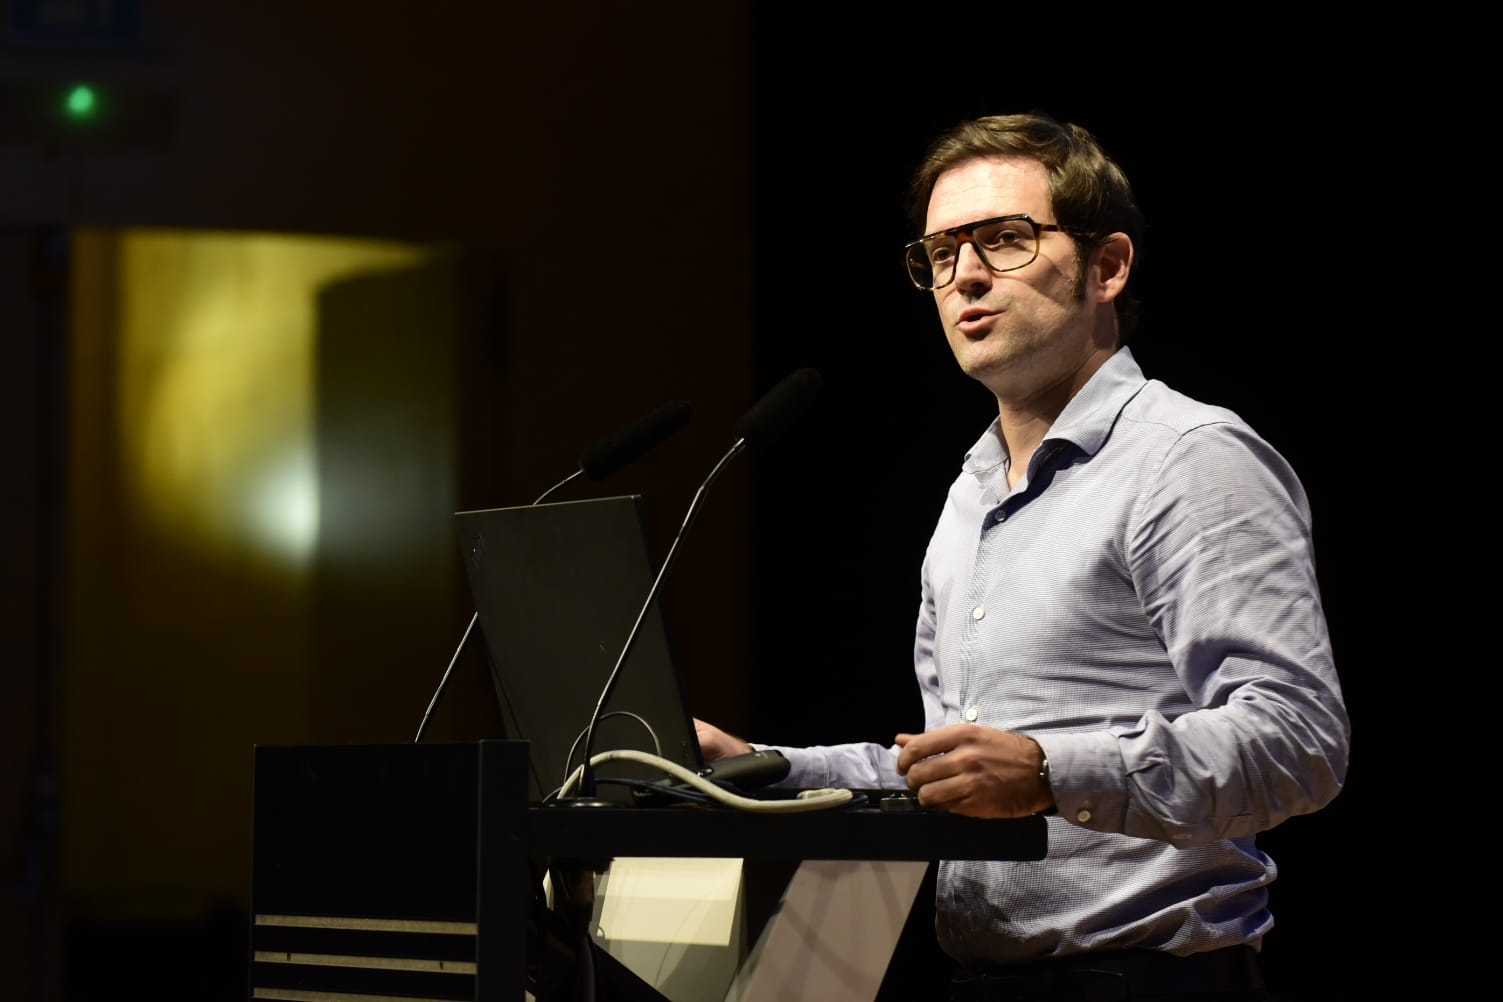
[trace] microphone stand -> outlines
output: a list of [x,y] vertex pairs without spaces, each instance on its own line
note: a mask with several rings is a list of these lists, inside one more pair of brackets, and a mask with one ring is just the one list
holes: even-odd
[[478,611],[473,613],[468,625],[435,692],[424,714],[413,743],[420,743],[424,734],[432,714],[446,688],[453,671],[466,647],[478,620]]
[[602,692],[587,729],[577,796],[559,798],[551,803],[573,807],[614,807],[612,802],[597,797],[595,775],[591,761],[596,730],[604,708],[620,679],[624,665],[640,635],[642,627],[690,525],[696,518],[706,491],[718,477],[729,461],[746,448],[747,441],[744,436],[739,438],[715,466],[696,492],[683,521],[655,578],[622,650]]

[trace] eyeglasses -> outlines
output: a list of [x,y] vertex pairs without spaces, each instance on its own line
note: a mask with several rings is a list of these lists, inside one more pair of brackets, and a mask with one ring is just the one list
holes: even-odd
[[953,281],[961,245],[969,241],[983,264],[996,273],[1019,269],[1033,262],[1038,256],[1040,234],[1049,230],[1079,235],[1078,231],[1055,224],[1037,223],[1027,214],[1010,214],[954,227],[926,235],[905,245],[905,261],[909,278],[919,290],[930,291],[945,287]]

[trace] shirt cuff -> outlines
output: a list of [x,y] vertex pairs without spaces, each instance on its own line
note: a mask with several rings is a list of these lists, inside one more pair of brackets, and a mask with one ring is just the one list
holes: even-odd
[[1122,831],[1126,821],[1127,797],[1124,765],[1114,736],[1106,732],[1055,734],[1031,733],[1027,735],[1038,743],[1049,763],[1050,787],[1059,816],[1088,829],[1107,832]]

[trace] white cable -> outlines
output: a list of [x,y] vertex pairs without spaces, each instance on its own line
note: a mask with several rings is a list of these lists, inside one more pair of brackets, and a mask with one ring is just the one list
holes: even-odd
[[[855,796],[850,789],[824,789],[800,791],[794,799],[760,800],[738,795],[672,761],[644,752],[626,749],[598,753],[591,758],[591,766],[613,761],[632,761],[657,768],[689,784],[722,804],[751,812],[770,813],[795,813],[825,809],[849,803]],[[574,769],[559,791],[560,798],[567,796],[581,777],[583,766]]]

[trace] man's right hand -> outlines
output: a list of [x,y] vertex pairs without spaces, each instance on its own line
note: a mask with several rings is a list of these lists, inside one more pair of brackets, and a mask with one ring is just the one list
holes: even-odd
[[695,718],[694,723],[703,758],[707,764],[726,758],[754,751],[753,747],[746,741],[729,734],[710,724]]

